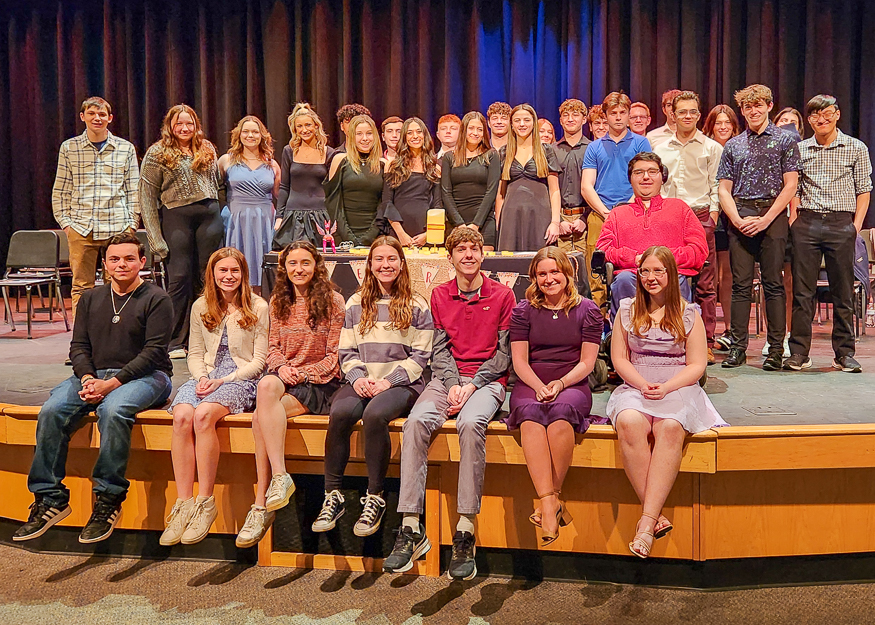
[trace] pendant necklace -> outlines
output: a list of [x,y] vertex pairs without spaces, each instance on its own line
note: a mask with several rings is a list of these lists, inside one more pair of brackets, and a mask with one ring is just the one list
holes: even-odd
[[552,316],[552,317],[554,320],[558,319],[558,310],[554,310]]
[[113,324],[119,323],[120,319],[120,313],[130,300],[133,294],[136,289],[130,293],[125,301],[120,308],[116,310],[114,295],[114,290],[110,287],[114,315],[111,320]]

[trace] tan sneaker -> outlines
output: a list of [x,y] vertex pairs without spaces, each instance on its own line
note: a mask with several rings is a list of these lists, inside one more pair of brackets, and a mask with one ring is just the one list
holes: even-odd
[[253,505],[248,513],[243,526],[240,531],[235,542],[238,548],[247,548],[256,545],[263,537],[268,528],[272,525],[276,513],[267,511],[266,509]]
[[196,543],[205,538],[218,515],[218,511],[216,506],[214,497],[211,496],[205,500],[196,502],[187,527],[183,533],[181,539],[181,543],[186,545]]
[[283,473],[274,475],[268,488],[266,494],[266,509],[269,511],[275,511],[286,506],[295,490],[295,485],[291,476],[287,473]]
[[195,498],[192,497],[186,500],[177,499],[170,513],[165,520],[167,524],[166,528],[160,537],[159,544],[163,546],[171,546],[179,543],[182,536],[188,524],[195,505]]

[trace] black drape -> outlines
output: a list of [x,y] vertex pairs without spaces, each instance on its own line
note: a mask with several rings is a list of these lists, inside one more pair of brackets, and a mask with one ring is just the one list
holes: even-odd
[[302,0],[129,0],[42,0],[38,2],[4,2],[0,8],[0,226],[0,259],[4,259],[9,236],[15,229],[56,227],[51,212],[51,191],[59,143],[82,130],[77,108],[87,95],[102,95],[114,105],[112,131],[135,142],[140,156],[156,137],[164,111],[175,102],[188,102],[201,114],[207,135],[224,151],[232,127],[243,114],[256,114],[265,121],[280,147],[290,138],[285,119],[295,101],[308,100],[320,114],[335,144],[339,137],[333,111],[343,102],[358,101],[369,107],[378,122],[387,115],[418,115],[432,126],[442,113],[485,109],[491,101],[528,102],[557,125],[557,107],[565,97],[578,97],[588,104],[619,88],[652,106],[655,123],[663,123],[658,101],[663,90],[676,87],[698,91],[706,108],[731,100],[734,91],[754,81],[772,86],[777,107],[803,108],[806,99],[819,92],[834,93],[842,106],[841,129],[870,143],[875,139],[875,65],[863,61],[874,57],[875,14],[863,0],[710,0]]

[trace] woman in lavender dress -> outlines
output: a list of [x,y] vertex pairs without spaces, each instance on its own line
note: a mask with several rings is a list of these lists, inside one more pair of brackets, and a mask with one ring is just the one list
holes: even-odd
[[[229,414],[237,414],[251,409],[256,396],[257,383],[264,369],[268,347],[269,315],[268,303],[253,293],[248,281],[248,264],[240,250],[226,247],[212,253],[207,265],[204,294],[194,303],[191,313],[190,349],[187,362],[192,378],[180,387],[170,409],[173,415],[173,429],[171,452],[178,498],[170,513],[160,544],[167,546],[179,543],[192,544],[204,539],[218,513],[212,493],[219,459],[219,446],[216,423]],[[197,474],[198,496],[193,497],[193,486]]]
[[647,558],[654,539],[662,536],[672,529],[670,521],[660,513],[679,471],[686,432],[695,433],[726,424],[716,411],[698,381],[707,367],[707,345],[703,322],[696,306],[685,302],[680,295],[675,258],[667,247],[653,246],[644,251],[638,264],[636,297],[621,300],[612,336],[611,354],[614,367],[625,383],[615,389],[607,405],[607,415],[616,427],[625,471],[644,508],[629,549],[638,557]]
[[518,378],[510,398],[510,414],[505,421],[510,429],[519,428],[528,469],[542,506],[532,515],[531,521],[543,529],[542,544],[547,545],[558,538],[559,526],[568,524],[571,519],[558,497],[571,462],[576,432],[585,432],[593,420],[590,416],[592,397],[587,378],[595,365],[604,320],[593,301],[581,297],[574,284],[574,271],[567,255],[557,247],[545,247],[534,256],[529,269],[530,285],[526,294],[527,298],[519,303],[512,313],[510,336],[513,365]]
[[262,260],[265,254],[271,251],[271,244],[274,234],[274,203],[279,190],[280,174],[279,166],[273,158],[272,138],[264,125],[256,116],[245,116],[231,132],[231,145],[228,152],[219,159],[218,166],[226,185],[229,216],[225,231],[225,245],[240,250],[246,258],[249,266],[249,282],[260,294]]

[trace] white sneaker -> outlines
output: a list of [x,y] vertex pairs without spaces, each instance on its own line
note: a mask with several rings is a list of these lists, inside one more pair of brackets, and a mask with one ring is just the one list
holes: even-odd
[[184,348],[177,348],[169,352],[169,358],[174,359],[184,359],[188,356]]
[[202,501],[196,501],[194,507],[189,523],[182,535],[181,540],[181,544],[194,544],[201,541],[205,538],[218,515],[218,511],[215,502],[214,496],[212,496]]
[[192,497],[186,500],[177,499],[171,511],[165,520],[167,524],[166,528],[160,537],[159,544],[163,546],[171,546],[179,543],[184,532],[188,524],[195,505],[195,498]]
[[[783,344],[783,358],[789,358],[791,354],[789,347],[789,332],[785,337]],[[761,352],[763,357],[768,356],[770,346],[767,339]]]
[[284,507],[287,505],[296,488],[291,475],[287,473],[283,473],[274,475],[268,488],[266,494],[266,509],[269,511],[275,511]]
[[276,513],[268,511],[264,508],[252,505],[246,517],[244,524],[237,537],[235,543],[238,548],[247,548],[256,545],[263,537],[267,530],[272,525]]

